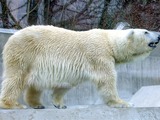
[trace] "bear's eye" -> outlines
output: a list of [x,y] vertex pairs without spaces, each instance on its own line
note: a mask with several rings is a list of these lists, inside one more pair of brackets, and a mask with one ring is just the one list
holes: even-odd
[[145,34],[149,34],[146,30],[145,33]]

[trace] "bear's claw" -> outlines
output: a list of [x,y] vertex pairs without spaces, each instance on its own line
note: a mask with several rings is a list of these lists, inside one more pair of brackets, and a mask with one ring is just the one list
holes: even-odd
[[64,105],[65,106],[55,105],[54,105],[56,108],[61,109],[66,109],[68,107]]
[[34,109],[45,109],[45,106],[41,105],[37,105],[39,106],[34,107]]

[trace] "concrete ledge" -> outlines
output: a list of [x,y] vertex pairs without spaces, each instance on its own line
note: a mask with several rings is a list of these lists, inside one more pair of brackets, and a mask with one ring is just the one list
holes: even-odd
[[14,29],[10,29],[0,28],[0,33],[7,34],[12,34],[18,31],[19,30]]
[[78,106],[70,107],[66,109],[61,109],[49,108],[41,110],[31,109],[13,110],[0,110],[0,120],[159,120],[160,118],[160,108],[110,108],[106,106],[102,105],[97,105],[95,106]]
[[143,87],[135,93],[135,96],[134,94],[130,101],[130,103],[133,103],[135,107],[160,107],[160,95],[159,93],[160,89],[160,85],[157,85],[153,86],[145,86]]

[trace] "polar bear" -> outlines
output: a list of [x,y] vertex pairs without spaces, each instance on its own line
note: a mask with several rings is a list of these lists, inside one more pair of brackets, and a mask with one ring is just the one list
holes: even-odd
[[0,98],[0,108],[12,109],[15,108],[24,108],[26,107],[16,102],[21,93],[25,90],[25,100],[28,104],[30,106],[34,108],[40,109],[44,108],[40,101],[41,92],[45,89],[49,89],[53,90],[53,102],[56,108],[66,108],[63,102],[63,98],[66,92],[75,86],[85,81],[89,81],[93,82],[96,86],[106,105],[113,107],[129,107],[130,105],[126,102],[119,98],[116,87],[117,74],[115,69],[115,65],[135,60],[140,57],[147,57],[149,54],[156,46],[160,40],[160,33],[150,31],[143,29],[112,30],[94,29],[86,31],[74,31],[52,26],[39,26],[31,26],[23,29],[17,32],[9,38],[7,42],[4,47],[3,54],[3,59],[4,71],[3,75],[4,79],[2,83]]

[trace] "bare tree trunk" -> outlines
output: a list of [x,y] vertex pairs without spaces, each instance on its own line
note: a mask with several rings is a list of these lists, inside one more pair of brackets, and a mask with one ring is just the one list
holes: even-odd
[[27,13],[28,24],[30,25],[34,25],[37,24],[38,14],[38,5],[40,1],[41,0],[28,0]]
[[101,28],[105,29],[103,28],[109,28],[107,20],[108,21],[109,20],[108,17],[108,6],[111,0],[104,0],[104,6],[101,17],[99,23],[98,27]]
[[49,4],[50,0],[44,0],[44,24],[48,24],[48,20],[49,18],[48,19],[49,15]]
[[7,3],[6,0],[1,0],[2,14],[2,15],[3,28],[9,28],[9,24],[8,13]]
[[52,9],[54,6],[54,2],[55,2],[57,1],[45,0],[44,1],[44,24],[50,24],[48,25],[52,24]]

